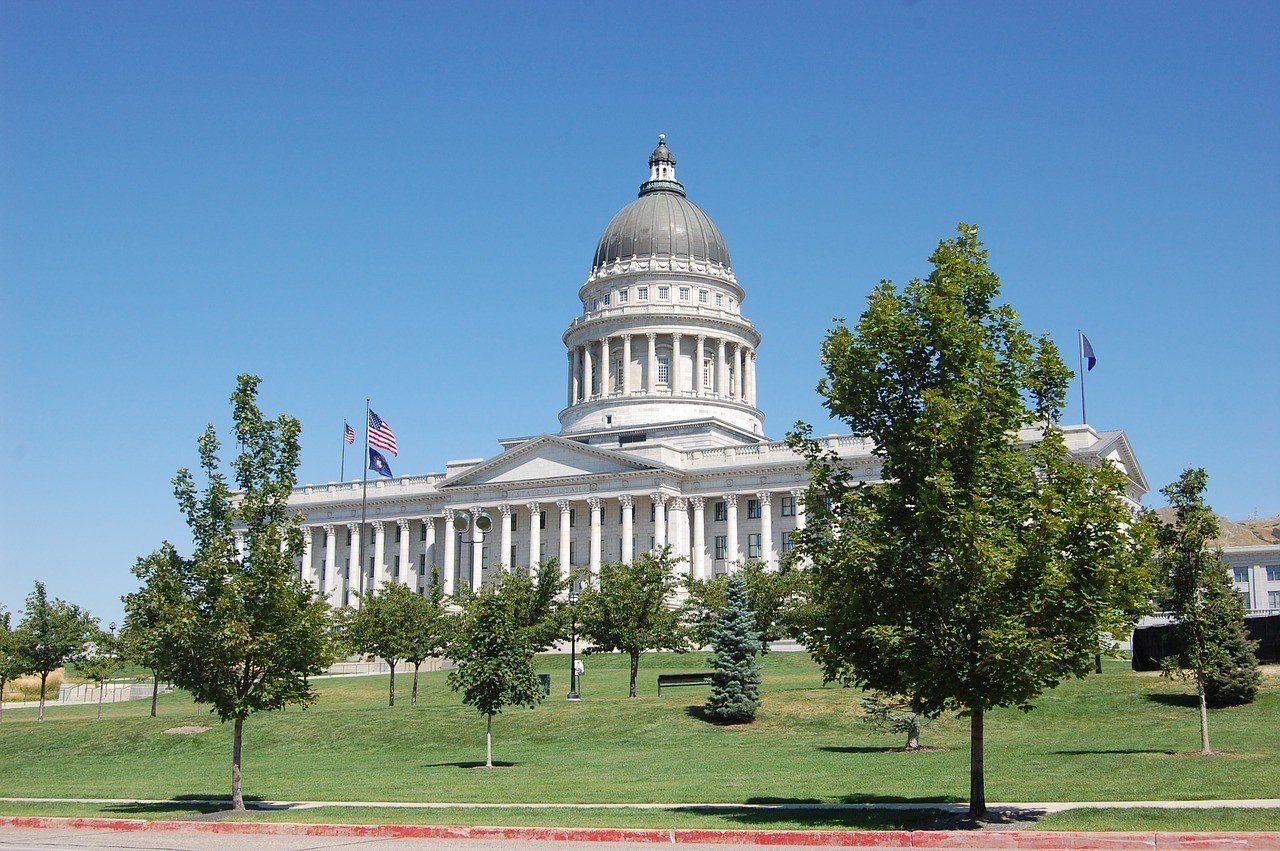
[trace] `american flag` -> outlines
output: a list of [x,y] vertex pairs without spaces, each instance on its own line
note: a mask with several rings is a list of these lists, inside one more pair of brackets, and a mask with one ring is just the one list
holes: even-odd
[[369,444],[389,452],[394,456],[398,455],[396,439],[389,425],[370,409],[368,419],[368,440]]
[[348,423],[344,421],[344,441],[347,443],[354,443],[356,435],[353,428]]

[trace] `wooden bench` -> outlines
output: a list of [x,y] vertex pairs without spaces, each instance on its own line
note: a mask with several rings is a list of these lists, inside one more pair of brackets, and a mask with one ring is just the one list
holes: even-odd
[[679,673],[677,674],[659,674],[657,680],[659,697],[663,688],[668,687],[699,686],[712,684],[712,673]]

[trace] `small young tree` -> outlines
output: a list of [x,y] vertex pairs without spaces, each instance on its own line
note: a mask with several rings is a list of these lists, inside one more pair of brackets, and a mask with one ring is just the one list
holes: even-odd
[[749,607],[745,578],[739,573],[728,577],[725,606],[718,612],[712,644],[714,654],[709,660],[712,666],[712,690],[705,707],[706,715],[712,720],[726,725],[752,722],[760,705],[760,672],[755,658],[760,646],[759,637],[755,627],[755,615]]
[[0,719],[3,719],[4,697],[4,691],[8,682],[27,673],[24,663],[18,652],[17,636],[11,625],[11,614],[0,605]]
[[1256,653],[1258,642],[1249,639],[1243,625],[1243,604],[1224,572],[1222,582],[1226,594],[1235,601],[1241,617],[1224,619],[1222,633],[1218,642],[1223,651],[1224,659],[1220,664],[1205,671],[1206,703],[1211,708],[1222,708],[1253,703],[1261,683],[1261,672]]
[[160,548],[147,556],[139,558],[132,570],[141,584],[138,590],[124,596],[125,619],[119,640],[119,649],[121,657],[151,670],[153,683],[150,716],[157,717],[159,683],[162,677],[167,677],[180,623],[178,618],[181,611],[183,561],[171,543],[163,542]]
[[406,586],[387,582],[380,591],[371,589],[361,596],[359,606],[350,612],[345,622],[345,636],[347,644],[360,654],[371,655],[386,662],[389,668],[389,706],[395,706],[395,673],[398,662],[406,657],[408,650],[408,634],[406,628],[411,609],[422,598]]
[[[316,697],[309,678],[325,670],[335,655],[329,608],[297,574],[293,560],[303,547],[297,517],[289,515],[287,502],[296,481],[300,425],[289,415],[265,420],[257,404],[258,377],[241,374],[232,398],[234,431],[241,450],[231,464],[239,490],[233,494],[220,470],[218,437],[211,424],[197,441],[204,488],[199,488],[191,471],[180,469],[174,481],[175,493],[192,533],[195,549],[191,560],[181,559],[179,581],[181,593],[172,634],[171,672],[174,683],[190,692],[197,703],[209,704],[222,722],[234,723],[231,788],[233,809],[244,810],[241,771],[244,721],[254,712],[276,710],[292,704],[309,705]],[[238,553],[236,528],[243,541],[243,554]]]
[[[1202,468],[1187,468],[1176,481],[1161,490],[1175,510],[1175,520],[1172,524],[1159,523],[1157,527],[1158,560],[1166,593],[1165,605],[1176,621],[1176,632],[1182,643],[1182,651],[1165,659],[1165,674],[1194,678],[1199,704],[1202,755],[1212,754],[1208,712],[1210,671],[1228,671],[1237,664],[1247,664],[1243,659],[1232,659],[1230,646],[1241,643],[1248,644],[1243,635],[1243,608],[1228,581],[1226,568],[1219,551],[1210,547],[1220,531],[1218,518],[1203,498],[1208,476]],[[1252,659],[1252,647],[1247,654]]]
[[402,626],[404,639],[403,653],[405,661],[413,666],[413,675],[411,695],[411,706],[417,706],[420,666],[426,659],[443,653],[455,631],[457,616],[450,613],[442,604],[442,596],[436,582],[426,596],[412,595],[414,599],[405,606],[402,614],[404,621]]
[[53,671],[78,658],[85,652],[86,644],[96,628],[96,620],[77,606],[58,599],[49,599],[44,583],[37,581],[33,592],[27,596],[23,619],[19,626],[15,637],[18,656],[22,659],[21,668],[40,676],[38,720],[44,721],[47,679]]
[[627,653],[630,659],[629,697],[635,698],[640,656],[647,650],[684,650],[686,643],[679,612],[673,607],[676,582],[669,546],[656,553],[645,553],[630,563],[607,563],[602,565],[597,584],[588,582],[578,597],[580,632],[605,650],[617,650]]
[[510,707],[534,707],[542,698],[533,664],[534,652],[526,629],[522,626],[509,598],[502,596],[496,587],[488,586],[468,599],[462,612],[458,629],[449,646],[449,655],[458,666],[447,675],[450,689],[462,692],[463,701],[477,710],[486,719],[486,768],[492,768],[492,717]]
[[926,714],[914,711],[909,702],[899,696],[877,692],[861,699],[860,703],[863,710],[863,722],[877,731],[896,734],[906,734],[905,751],[914,751],[920,748],[920,737],[923,727],[936,718],[937,714]]
[[91,647],[77,666],[80,674],[96,683],[98,690],[97,720],[101,720],[106,683],[109,678],[121,669],[121,664],[117,654],[117,639],[110,633],[100,630],[90,637]]

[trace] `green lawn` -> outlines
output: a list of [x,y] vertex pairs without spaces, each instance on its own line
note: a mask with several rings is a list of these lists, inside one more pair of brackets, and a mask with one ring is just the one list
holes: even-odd
[[1280,831],[1280,812],[1269,809],[1210,808],[1181,810],[1150,808],[1138,808],[1123,810],[1093,808],[1067,811],[1046,816],[1034,826],[1039,830],[1080,831],[1154,831],[1177,832],[1239,831]]
[[[581,704],[564,702],[568,658],[554,655],[539,658],[542,669],[554,675],[553,697],[534,711],[517,711],[495,720],[495,758],[505,765],[490,771],[474,767],[483,757],[483,721],[446,688],[443,674],[424,674],[421,705],[408,707],[408,676],[397,678],[402,705],[386,707],[386,676],[320,680],[320,701],[312,708],[253,716],[246,725],[245,793],[262,799],[532,802],[960,801],[967,795],[967,725],[962,719],[943,719],[926,728],[924,743],[946,749],[907,754],[891,750],[899,738],[872,734],[857,721],[857,691],[823,686],[816,668],[804,654],[771,654],[764,661],[765,704],[757,724],[738,728],[711,727],[696,716],[706,689],[677,689],[655,697],[656,672],[704,670],[703,654],[645,656],[641,670],[641,698],[626,699],[626,660],[615,656],[589,656]],[[1130,672],[1123,663],[1110,662],[1103,675],[1065,684],[1044,697],[1033,712],[998,711],[987,717],[987,792],[989,801],[1130,800],[1229,798],[1280,794],[1280,745],[1274,720],[1280,716],[1280,672],[1271,667],[1260,699],[1251,706],[1213,712],[1214,745],[1227,753],[1210,759],[1184,755],[1198,746],[1197,716],[1186,685]],[[53,707],[42,725],[30,709],[6,711],[0,729],[0,796],[175,798],[226,796],[229,784],[230,728],[197,713],[186,696],[162,696],[159,719],[147,717],[148,701],[106,705],[104,721],[92,720],[97,707]],[[195,736],[164,734],[171,727],[205,723],[215,728]]]

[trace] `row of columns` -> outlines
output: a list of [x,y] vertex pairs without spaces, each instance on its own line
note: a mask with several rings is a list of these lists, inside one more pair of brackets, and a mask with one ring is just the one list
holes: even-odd
[[[710,338],[705,335],[687,335],[673,331],[670,335],[672,353],[669,364],[669,378],[666,387],[671,395],[689,395],[700,398],[735,398],[752,405],[756,404],[756,351],[740,342],[719,337]],[[648,345],[643,374],[643,388],[632,387],[632,337],[630,333],[604,337],[575,346],[568,351],[568,404],[572,405],[608,396],[655,395],[659,392],[657,332],[647,332]],[[681,363],[681,340],[687,336],[696,338],[691,387],[684,387]],[[707,342],[714,339],[715,347],[709,386],[702,376],[703,362],[708,356]],[[623,367],[620,382],[613,368],[613,339],[621,339],[621,360]]]
[[[694,579],[709,579],[711,572],[706,550],[706,496],[677,497],[660,491],[649,495],[654,504],[654,545],[658,550],[670,543],[676,556],[687,560]],[[410,561],[410,519],[368,521],[373,533],[374,576],[364,590],[380,587],[386,580],[413,586],[414,568]],[[336,566],[338,523],[316,527],[304,526],[301,574],[305,580],[314,577],[313,531],[318,527],[324,532],[324,586],[316,588],[335,606],[341,605],[342,582]],[[448,508],[442,510],[445,530],[440,571],[443,594],[454,596],[460,566],[453,524],[458,509]],[[588,568],[596,575],[601,568],[604,498],[586,497],[590,527]],[[772,514],[772,491],[756,492],[760,505],[761,557],[770,569],[778,568],[773,549]],[[742,561],[738,530],[737,493],[726,493],[719,497],[726,503],[727,564]],[[567,577],[571,566],[571,500],[558,500],[555,504],[560,513],[558,559],[562,573]],[[622,510],[620,561],[633,561],[634,496],[626,494],[616,498]],[[529,538],[528,565],[537,565],[541,559],[541,502],[531,500],[522,506],[528,514]],[[506,564],[512,550],[513,517],[520,508],[504,502],[496,507],[500,515],[498,564]],[[363,558],[361,523],[349,522],[351,565],[356,572],[349,573],[349,579],[367,576]],[[386,563],[386,530],[391,522],[399,528],[399,574],[391,577]],[[471,589],[478,592],[482,577],[483,542],[479,539],[471,540]],[[435,517],[423,517],[426,551],[434,551],[437,543]],[[803,490],[790,490],[795,502],[796,528],[805,528]],[[351,592],[359,592],[362,584],[352,581]],[[472,517],[482,512],[482,507],[470,507]]]

